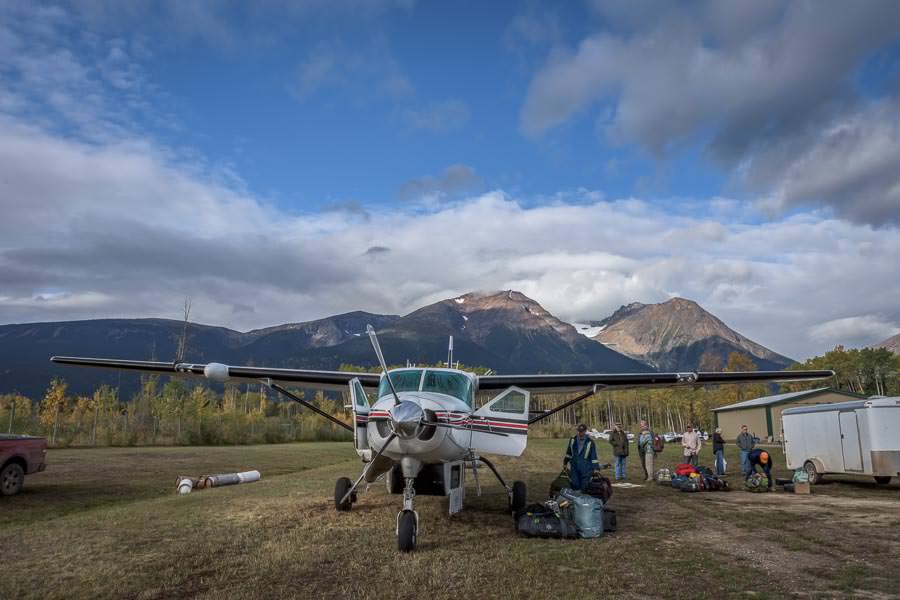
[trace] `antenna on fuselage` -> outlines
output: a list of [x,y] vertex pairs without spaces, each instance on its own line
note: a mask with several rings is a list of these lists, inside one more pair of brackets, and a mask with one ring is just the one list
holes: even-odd
[[447,368],[453,368],[453,337],[451,334],[449,337],[449,346],[448,351]]
[[368,334],[383,372],[384,376],[387,380],[395,401],[395,406],[400,404],[400,400],[393,383],[389,375],[385,360],[378,341],[374,328],[369,323],[366,330]]

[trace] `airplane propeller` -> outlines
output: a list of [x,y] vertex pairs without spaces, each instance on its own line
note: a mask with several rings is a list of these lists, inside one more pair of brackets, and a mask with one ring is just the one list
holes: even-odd
[[391,379],[388,373],[388,369],[373,326],[369,323],[366,329],[371,342],[382,369],[384,375],[387,380],[395,401],[395,406],[399,405],[401,402]]

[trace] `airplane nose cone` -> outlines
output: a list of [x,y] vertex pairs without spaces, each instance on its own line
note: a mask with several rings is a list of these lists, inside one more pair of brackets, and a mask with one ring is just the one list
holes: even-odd
[[402,438],[414,438],[419,432],[424,415],[423,409],[418,404],[408,401],[402,401],[389,410],[394,431]]

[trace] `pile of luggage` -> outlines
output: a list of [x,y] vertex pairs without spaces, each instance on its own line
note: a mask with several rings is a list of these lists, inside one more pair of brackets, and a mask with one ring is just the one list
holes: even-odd
[[657,481],[663,484],[666,477],[670,481],[671,486],[684,492],[715,491],[725,491],[729,490],[727,481],[717,476],[711,469],[701,466],[695,467],[689,464],[678,464],[673,472],[665,468],[666,473],[657,473]]
[[594,476],[584,492],[570,489],[568,475],[563,471],[551,484],[550,499],[542,503],[529,504],[514,514],[517,532],[525,537],[556,538],[566,539],[577,538],[594,538],[602,536],[604,532],[614,532],[616,528],[616,512],[606,506],[612,494],[612,487],[608,478],[598,475]]

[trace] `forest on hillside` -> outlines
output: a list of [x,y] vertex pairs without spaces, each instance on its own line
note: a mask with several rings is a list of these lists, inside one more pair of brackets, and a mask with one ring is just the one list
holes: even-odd
[[[312,440],[351,440],[351,434],[296,403],[279,398],[260,385],[228,385],[218,391],[201,382],[150,376],[143,378],[140,390],[129,398],[121,398],[117,389],[104,385],[88,396],[69,394],[64,379],[52,380],[42,398],[34,399],[14,394],[0,395],[0,432],[46,436],[52,446],[155,445],[205,445],[267,443]],[[688,422],[707,430],[711,427],[711,409],[772,393],[830,386],[866,395],[900,395],[900,357],[885,350],[839,348],[791,367],[795,369],[834,369],[833,380],[783,385],[778,388],[761,384],[712,387],[606,391],[554,414],[532,428],[531,434],[540,437],[569,436],[574,425],[581,421],[602,431],[617,421],[633,431],[641,419],[648,419],[656,431],[683,431]],[[302,392],[294,391],[330,415],[349,423],[352,419],[344,395]],[[549,410],[572,398],[573,394],[549,394],[532,397],[531,411]],[[723,371],[756,370],[753,362],[740,353],[731,353]],[[340,366],[345,371],[378,371],[350,365]],[[480,394],[476,401],[479,406],[489,398]],[[461,367],[484,374],[485,368]]]

